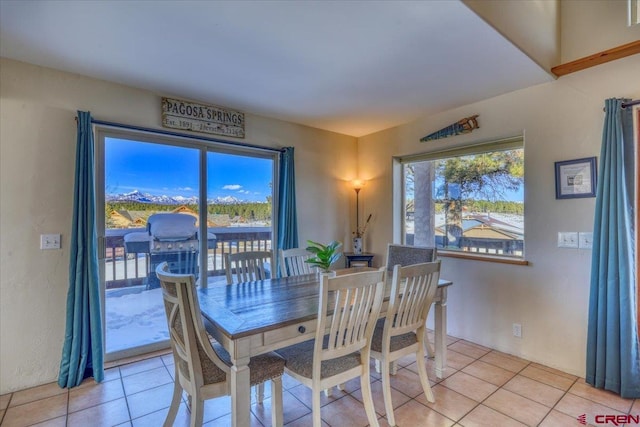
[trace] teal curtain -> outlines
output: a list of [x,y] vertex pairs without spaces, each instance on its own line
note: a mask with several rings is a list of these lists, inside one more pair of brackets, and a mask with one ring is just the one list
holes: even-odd
[[73,387],[79,385],[84,378],[92,377],[99,383],[104,378],[102,327],[98,264],[94,164],[94,141],[92,129],[91,113],[78,111],[76,160],[73,218],[70,248],[69,286],[67,300],[66,330],[58,383],[62,387]]
[[625,398],[640,398],[640,361],[638,336],[636,292],[631,200],[628,185],[631,171],[626,170],[625,157],[633,156],[633,151],[626,151],[632,145],[628,138],[632,115],[631,108],[622,109],[623,99],[608,99],[605,106],[605,120],[598,178],[594,227],[587,349],[586,382],[598,388],[603,388],[619,394]]
[[[288,249],[298,247],[298,233],[295,188],[294,147],[286,147],[280,152],[279,187],[278,212],[277,249]],[[275,256],[277,276],[280,276],[279,256]]]

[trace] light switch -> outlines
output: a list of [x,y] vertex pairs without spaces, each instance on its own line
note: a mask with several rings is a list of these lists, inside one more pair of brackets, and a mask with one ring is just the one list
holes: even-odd
[[61,234],[42,234],[40,237],[40,249],[44,250],[57,249],[61,249]]
[[579,248],[582,249],[592,249],[593,245],[593,233],[591,232],[579,232]]
[[563,248],[578,248],[578,232],[558,232],[558,247]]

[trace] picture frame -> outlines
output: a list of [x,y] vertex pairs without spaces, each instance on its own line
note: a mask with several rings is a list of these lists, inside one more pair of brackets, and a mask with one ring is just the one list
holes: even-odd
[[596,162],[596,157],[584,158],[555,162],[555,171],[556,199],[569,199],[595,197],[596,193],[596,179],[597,175]]

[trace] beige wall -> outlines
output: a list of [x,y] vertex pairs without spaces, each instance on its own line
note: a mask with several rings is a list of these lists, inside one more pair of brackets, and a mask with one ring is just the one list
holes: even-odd
[[[2,59],[0,65],[0,283],[0,394],[52,381],[57,377],[64,335],[68,273],[76,131],[74,118],[77,110],[90,110],[97,119],[160,129],[160,95],[115,84]],[[297,194],[301,245],[306,240],[350,239],[350,209],[354,196],[344,181],[355,178],[356,142],[355,138],[265,118],[246,115],[246,142],[273,147],[296,146]],[[62,250],[39,250],[40,233],[62,233]]]
[[[520,266],[443,257],[442,276],[455,282],[449,293],[449,333],[459,337],[578,375],[584,375],[591,250],[557,249],[557,231],[592,231],[595,198],[555,200],[554,162],[599,155],[603,122],[604,99],[612,97],[640,98],[640,54],[566,76],[553,82],[503,95],[361,138],[358,151],[360,174],[370,181],[365,189],[367,212],[373,212],[377,220],[365,242],[377,255],[376,260],[380,264],[387,242],[392,241],[392,156],[412,154],[521,134],[525,134],[525,251],[529,266]],[[419,138],[473,114],[479,114],[480,129],[469,134],[421,144]],[[521,323],[522,339],[512,337],[512,323]]]
[[[640,97],[637,75],[640,71],[640,55],[635,56],[563,77],[557,81],[480,102],[356,140],[350,137],[247,114],[247,142],[268,146],[295,146],[300,240],[350,239],[354,207],[354,193],[345,182],[356,177],[356,163],[361,177],[370,181],[360,195],[362,217],[374,213],[364,247],[378,254],[375,261],[380,265],[386,244],[392,240],[392,199],[391,156],[526,133],[526,201],[527,267],[451,259],[444,259],[443,275],[456,281],[450,297],[450,333],[580,375],[583,373],[590,252],[555,248],[557,231],[590,231],[594,199],[554,200],[553,161],[599,155],[603,99],[621,96]],[[64,333],[75,148],[75,110],[90,110],[96,119],[160,128],[160,94],[1,59],[0,75],[0,394],[56,380]],[[626,28],[626,2],[622,0],[561,1],[562,63],[640,38],[640,26]],[[419,138],[471,114],[480,114],[480,129],[471,134],[427,144],[418,143]],[[63,249],[56,251],[39,251],[39,234],[62,232]],[[543,44],[523,49],[545,67],[551,44],[545,35]],[[523,339],[515,339],[510,335],[513,321],[523,324]],[[552,15],[544,10],[535,16],[549,29]]]
[[591,55],[615,47],[635,41],[640,40],[640,24],[628,27],[628,0],[593,0],[589,1],[567,0],[561,0],[561,63],[565,63]]
[[548,71],[554,66],[558,65],[560,57],[560,0],[505,1],[501,0],[462,0],[465,4],[542,67]]
[[640,40],[640,24],[628,26],[628,0],[534,0],[528,1],[478,0],[462,0],[465,4],[545,69],[549,71],[553,67],[631,42]]

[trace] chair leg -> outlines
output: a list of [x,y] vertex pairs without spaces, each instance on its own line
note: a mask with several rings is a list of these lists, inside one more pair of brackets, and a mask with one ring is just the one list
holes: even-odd
[[381,363],[382,371],[382,385],[384,402],[386,414],[387,419],[390,426],[393,427],[396,425],[395,422],[392,399],[391,395],[390,378],[390,365],[393,363],[386,362]]
[[279,427],[283,426],[283,400],[282,377],[280,376],[275,378],[271,379],[271,405],[272,427]]
[[254,386],[256,393],[256,400],[258,404],[262,404],[264,400],[264,383],[260,383]]
[[424,338],[424,344],[426,351],[427,356],[430,358],[434,358],[435,356],[435,352],[431,345],[431,344],[428,338],[428,333],[425,327]]
[[[390,363],[391,367],[390,370],[390,374],[392,375],[396,375],[397,371],[397,363],[398,362],[394,361]],[[375,363],[375,368],[376,372],[380,374],[381,372],[381,361],[377,359],[374,359]]]
[[172,399],[169,411],[163,425],[165,427],[169,427],[173,426],[179,407],[182,395],[182,388],[177,379],[174,382],[174,387]]
[[426,399],[430,402],[436,402],[429,382],[427,371],[426,371],[424,350],[423,346],[418,345],[418,350],[416,355],[418,371],[420,379],[425,395]]
[[[368,363],[364,365],[363,373],[360,378],[361,382],[361,386],[363,399],[366,413],[369,423],[369,427],[379,427],[379,425],[373,402],[373,399],[371,389],[369,372]],[[368,354],[367,356],[365,360],[368,360]]]
[[203,423],[203,419],[204,401],[198,398],[193,398],[192,401],[190,427],[201,427]]
[[312,389],[312,411],[313,427],[322,427],[321,414],[321,406],[320,395],[321,391]]
[[331,397],[333,393],[333,389],[331,388],[326,388],[328,389],[324,389],[324,393],[326,397]]

